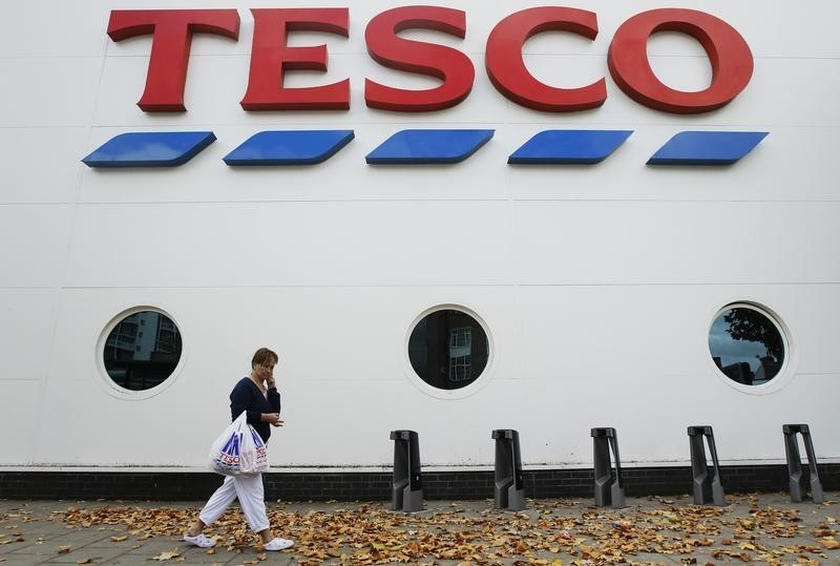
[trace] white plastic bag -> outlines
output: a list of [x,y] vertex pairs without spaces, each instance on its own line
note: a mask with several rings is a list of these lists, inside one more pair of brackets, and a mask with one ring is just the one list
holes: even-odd
[[251,474],[267,472],[269,468],[266,446],[254,428],[247,423],[247,413],[243,411],[241,415],[228,426],[212,445],[209,457],[209,466],[214,472],[224,475],[236,476],[242,474]]

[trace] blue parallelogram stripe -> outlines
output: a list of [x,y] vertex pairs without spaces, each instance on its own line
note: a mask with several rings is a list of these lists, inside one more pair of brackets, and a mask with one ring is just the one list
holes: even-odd
[[217,139],[212,131],[201,131],[199,132],[133,132],[117,135],[96,149],[82,160],[88,166],[94,168],[142,167],[170,167],[184,164]]
[[339,151],[354,138],[354,130],[289,130],[285,131],[263,131],[252,136],[222,159],[230,166],[310,165],[323,162]]
[[366,156],[366,163],[371,164],[444,164],[461,162],[473,154],[493,137],[494,129],[406,129],[393,135]]
[[633,132],[632,130],[546,130],[536,134],[508,157],[508,164],[594,164],[602,161],[618,148]]
[[735,163],[756,147],[770,132],[693,131],[684,131],[675,135],[648,160],[647,164],[652,165],[725,165]]

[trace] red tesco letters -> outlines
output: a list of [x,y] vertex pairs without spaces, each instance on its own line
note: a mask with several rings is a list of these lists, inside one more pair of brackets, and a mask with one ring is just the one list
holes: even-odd
[[[753,68],[753,59],[750,49],[740,34],[726,22],[703,12],[687,9],[660,9],[644,12],[632,17],[618,28],[609,49],[608,65],[614,80],[625,93],[637,102],[662,111],[676,113],[702,113],[719,108],[727,104],[745,88],[751,79]],[[671,89],[659,81],[652,70],[646,55],[648,37],[658,31],[678,31],[692,36],[703,46],[710,60],[713,73],[712,83],[707,89],[697,92],[687,92]]]
[[607,97],[604,78],[586,87],[574,89],[555,88],[538,81],[528,71],[523,60],[522,49],[527,39],[538,33],[551,30],[572,32],[593,39],[597,36],[598,31],[596,15],[592,12],[572,8],[556,7],[539,7],[523,10],[507,17],[497,24],[488,38],[486,50],[486,68],[491,81],[500,92],[518,104],[538,110],[560,112],[590,109],[602,105]]
[[394,111],[430,111],[443,109],[456,105],[468,96],[473,84],[475,73],[473,65],[469,58],[461,52],[449,47],[413,41],[401,38],[396,35],[399,31],[411,28],[431,29],[464,38],[466,31],[466,15],[463,11],[447,8],[424,6],[412,6],[392,9],[375,16],[368,24],[365,35],[368,52],[373,59],[384,66],[404,71],[430,75],[442,80],[443,84],[433,89],[419,90],[410,90],[387,87],[369,79],[365,79],[365,97],[367,106]]
[[107,32],[114,42],[140,35],[153,34],[152,46],[145,90],[137,105],[146,112],[177,111],[186,111],[183,101],[192,32],[210,33],[238,39],[240,20],[236,9],[220,10],[156,10],[112,11]]
[[345,110],[349,108],[349,79],[326,86],[303,88],[289,88],[282,86],[285,70],[327,70],[327,50],[325,45],[314,47],[288,47],[287,42],[287,33],[294,30],[328,32],[348,36],[349,11],[345,8],[322,8],[318,9],[251,9],[255,22],[248,89],[240,104],[246,110]]
[[[643,12],[628,19],[616,31],[608,52],[608,67],[613,80],[630,98],[646,106],[669,113],[695,113],[711,111],[730,103],[749,83],[753,70],[753,56],[745,40],[731,25],[709,14],[691,9],[664,8]],[[365,103],[370,107],[389,111],[412,112],[436,111],[455,106],[468,97],[475,79],[474,65],[464,53],[452,47],[400,38],[397,33],[413,28],[430,29],[464,39],[466,32],[466,14],[461,10],[432,6],[405,6],[384,11],[370,20],[364,35],[370,58],[388,68],[432,76],[443,82],[435,88],[411,90],[387,86],[365,78]],[[348,8],[293,8],[285,9],[253,9],[254,33],[248,85],[241,105],[247,111],[349,109],[350,79],[323,86],[292,88],[283,86],[285,71],[304,70],[327,71],[327,46],[288,47],[287,36],[292,31],[321,31],[348,37]],[[597,108],[608,98],[604,79],[574,89],[557,88],[538,81],[525,67],[521,49],[532,35],[551,30],[571,32],[594,40],[598,33],[597,14],[581,9],[548,6],[521,10],[501,20],[491,32],[486,43],[485,64],[490,81],[500,93],[520,105],[545,112],[566,112]],[[138,104],[145,112],[185,111],[184,94],[192,33],[212,33],[238,40],[239,16],[236,10],[112,10],[107,34],[115,41],[152,33],[152,48],[145,90]],[[648,38],[659,30],[686,33],[701,43],[710,59],[713,75],[710,87],[700,92],[687,92],[668,88],[652,72],[646,49]]]

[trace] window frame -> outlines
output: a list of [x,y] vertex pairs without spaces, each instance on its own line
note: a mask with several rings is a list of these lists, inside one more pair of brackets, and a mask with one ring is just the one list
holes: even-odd
[[[448,400],[463,399],[476,393],[488,384],[493,378],[495,374],[495,363],[498,353],[489,325],[484,318],[474,310],[461,304],[456,303],[440,302],[424,309],[407,325],[403,343],[403,363],[405,375],[414,386],[427,395],[440,399]],[[467,315],[474,319],[485,333],[488,351],[487,361],[483,370],[476,379],[466,386],[455,389],[440,389],[429,384],[416,373],[411,363],[409,353],[410,338],[416,326],[426,317],[437,311],[454,310]]]
[[[99,374],[101,383],[109,394],[116,398],[124,400],[143,400],[151,398],[161,393],[167,389],[178,379],[184,368],[187,356],[187,350],[186,339],[181,322],[167,310],[156,306],[148,305],[138,305],[121,311],[109,320],[101,332],[96,343],[94,354],[96,367]],[[112,331],[127,318],[142,312],[153,312],[164,316],[171,320],[181,337],[181,350],[179,360],[169,376],[156,386],[143,390],[131,390],[118,385],[109,375],[105,366],[104,353],[108,339]],[[138,329],[145,324],[142,318]]]
[[[788,385],[794,375],[793,369],[796,365],[796,349],[789,329],[780,315],[772,309],[761,303],[748,300],[740,300],[727,303],[715,311],[708,324],[705,336],[705,350],[708,361],[715,375],[729,386],[740,392],[755,395],[762,395],[775,392]],[[776,376],[759,385],[747,385],[736,381],[724,373],[717,365],[714,360],[709,341],[714,322],[727,311],[735,308],[741,308],[755,311],[769,319],[781,336],[784,358]]]

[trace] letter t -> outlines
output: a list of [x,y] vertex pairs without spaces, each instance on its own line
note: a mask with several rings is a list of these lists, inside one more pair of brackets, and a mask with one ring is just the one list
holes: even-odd
[[152,45],[145,90],[138,104],[143,111],[150,112],[185,111],[184,94],[192,33],[208,33],[220,35],[238,40],[240,18],[235,8],[214,10],[112,10],[107,33],[115,42],[139,35],[153,34]]

